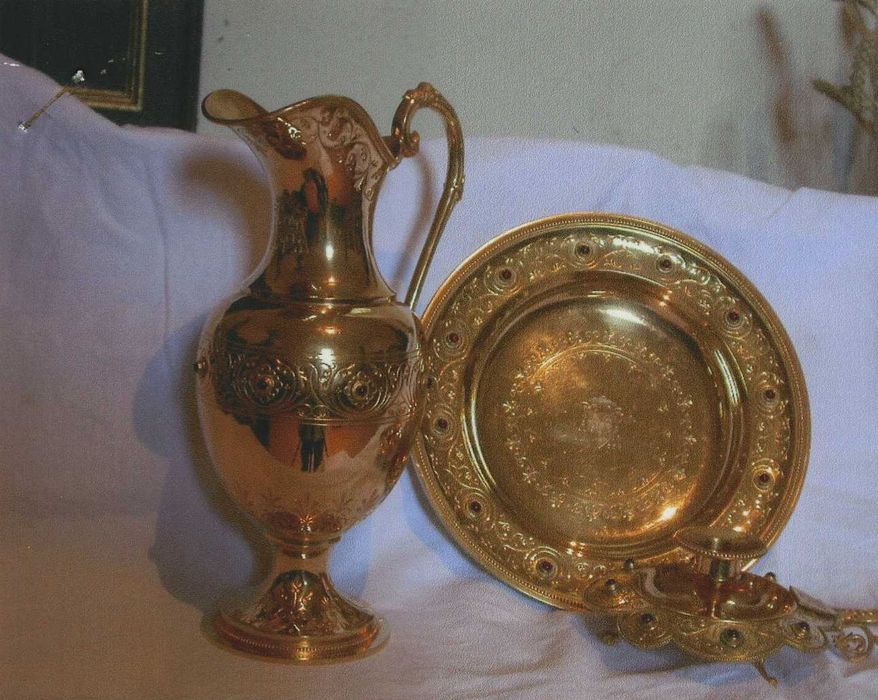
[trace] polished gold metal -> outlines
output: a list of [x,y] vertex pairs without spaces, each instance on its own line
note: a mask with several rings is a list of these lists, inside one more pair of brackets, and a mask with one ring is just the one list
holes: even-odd
[[431,387],[415,451],[417,471],[433,506],[462,548],[494,575],[523,592],[562,608],[587,609],[581,593],[594,580],[631,567],[631,559],[647,564],[683,561],[688,555],[672,535],[687,524],[731,528],[771,544],[789,518],[802,486],[809,446],[809,414],[805,384],[790,341],[768,304],[742,275],[715,253],[683,234],[649,221],[603,214],[570,214],[534,222],[506,233],[465,261],[435,295],[425,314],[427,370]]
[[425,278],[441,234],[454,207],[462,196],[464,184],[463,157],[463,138],[458,119],[451,105],[428,83],[422,83],[415,89],[407,92],[393,119],[392,135],[387,139],[388,145],[397,159],[417,154],[420,140],[418,132],[411,130],[411,123],[417,111],[424,107],[429,107],[440,113],[444,119],[448,149],[447,173],[443,193],[438,204],[435,217],[416,265],[404,301],[411,309],[416,307]]
[[418,135],[410,132],[410,118],[421,105],[437,109],[446,119],[450,153],[448,183],[418,269],[421,276],[462,187],[463,144],[454,109],[429,85],[423,84],[406,94],[394,121],[393,135],[384,140],[361,107],[349,99],[332,96],[310,99],[270,113],[240,93],[224,90],[209,94],[202,105],[206,117],[235,129],[261,160],[271,180],[274,211],[270,250],[246,291],[221,308],[206,325],[195,364],[201,424],[216,468],[231,498],[263,529],[276,550],[274,569],[254,594],[221,610],[214,625],[221,639],[244,652],[308,663],[349,659],[377,650],[387,638],[381,622],[365,607],[346,599],[334,588],[325,568],[329,550],[345,531],[362,519],[383,500],[401,473],[422,410],[425,386],[420,325],[409,306],[397,302],[377,269],[372,252],[372,226],[375,204],[384,175],[404,157],[417,152]]
[[694,555],[694,568],[700,573],[707,575],[717,583],[734,578],[741,573],[745,564],[758,559],[766,553],[767,548],[757,537],[733,530],[717,527],[692,526],[679,530],[674,536],[675,542]]
[[765,659],[785,645],[804,651],[818,651],[831,647],[848,660],[855,661],[871,654],[877,638],[868,625],[878,623],[878,610],[835,610],[794,589],[788,589],[778,584],[774,575],[759,576],[741,571],[743,564],[765,551],[764,545],[752,536],[721,528],[688,527],[678,532],[675,540],[694,556],[693,563],[669,563],[643,567],[594,580],[583,592],[584,605],[590,610],[610,615],[615,619],[616,635],[640,649],[653,649],[672,643],[688,654],[705,661],[752,663],[769,683],[777,684],[765,669]]

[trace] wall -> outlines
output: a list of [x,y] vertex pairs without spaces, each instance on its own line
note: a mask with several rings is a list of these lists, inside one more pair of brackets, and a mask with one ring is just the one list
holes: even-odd
[[[537,137],[605,142],[654,151],[677,162],[722,168],[778,184],[842,187],[851,132],[842,110],[811,90],[807,80],[818,76],[838,81],[844,78],[849,60],[842,54],[837,3],[820,0],[627,0],[535,3],[518,0],[475,0],[468,2],[407,2],[403,0],[351,0],[344,2],[206,0],[201,75],[201,95],[219,87],[235,87],[270,109],[317,94],[336,93],[356,98],[386,131],[403,90],[429,79],[455,105],[467,134]],[[789,55],[786,70],[772,63],[756,13],[765,6],[775,14]],[[795,128],[780,141],[775,126],[776,101],[785,88]],[[200,131],[219,131],[201,119]]]

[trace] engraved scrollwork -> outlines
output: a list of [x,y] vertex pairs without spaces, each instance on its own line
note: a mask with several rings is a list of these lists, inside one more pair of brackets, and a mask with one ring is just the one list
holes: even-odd
[[701,658],[730,661],[740,659],[765,658],[781,647],[785,642],[783,635],[778,633],[776,624],[738,624],[723,620],[711,620],[673,616],[669,620],[668,630],[673,641],[680,649]]
[[486,289],[490,292],[499,293],[503,293],[514,288],[519,284],[520,274],[519,264],[515,261],[500,261],[500,263],[485,276],[485,281]]
[[317,575],[307,571],[293,570],[280,575],[266,594],[255,604],[241,613],[241,622],[262,631],[276,634],[299,635],[332,635],[342,633],[368,623],[369,615],[351,605],[335,592],[324,576]]
[[[713,582],[699,594],[704,575],[683,565],[635,570],[595,581],[583,590],[583,598],[589,610],[614,617],[618,636],[640,649],[654,649],[670,643],[693,657],[709,661],[753,663],[762,676],[774,685],[777,680],[766,674],[764,660],[785,645],[804,652],[812,653],[829,649],[851,662],[862,660],[874,652],[877,637],[870,627],[878,622],[878,609],[849,610],[832,608],[794,588],[788,590],[777,584],[775,578],[745,574],[724,583]],[[670,582],[670,590],[684,592],[682,596],[664,597],[657,602],[654,582],[658,576]]]
[[303,116],[301,123],[305,129],[310,125],[316,126],[316,135],[323,147],[337,154],[354,178],[354,186],[357,191],[361,191],[366,199],[371,199],[375,191],[375,186],[384,174],[387,165],[380,156],[376,144],[360,123],[353,117],[348,109],[343,107],[323,107],[316,117],[311,115]]
[[362,192],[365,199],[372,199],[378,184],[392,161],[392,157],[378,141],[379,136],[370,132],[364,125],[368,119],[365,114],[356,114],[357,106],[342,98],[334,98],[327,103],[325,99],[312,106],[296,106],[288,112],[265,121],[259,131],[252,133],[246,132],[241,135],[246,141],[254,141],[259,150],[269,149],[288,159],[300,159],[305,156],[309,144],[317,143],[350,173],[355,191]]
[[[501,407],[506,427],[506,447],[518,466],[522,479],[534,494],[542,496],[552,508],[562,508],[581,519],[605,530],[623,526],[639,514],[652,510],[660,513],[668,497],[690,478],[693,448],[700,443],[694,427],[694,400],[666,359],[652,351],[643,341],[619,332],[575,329],[538,347],[530,356],[525,357],[510,389],[508,399]],[[621,477],[614,479],[617,485],[571,484],[569,475],[555,473],[546,458],[535,459],[528,441],[532,439],[526,426],[534,411],[542,410],[535,402],[534,392],[538,395],[546,370],[541,367],[546,357],[564,357],[572,354],[597,361],[624,364],[632,380],[665,397],[659,407],[673,423],[675,441],[657,436],[652,444],[657,468],[654,477],[643,483],[629,484]],[[595,452],[609,453],[617,450],[633,418],[605,395],[582,396],[576,411],[565,406],[565,418],[553,416],[552,425],[553,443],[566,460],[578,459]],[[568,448],[557,434],[580,436]],[[572,423],[569,415],[577,417]]]
[[282,116],[275,120],[268,122],[264,125],[262,133],[267,145],[283,157],[289,159],[301,159],[305,154],[305,146],[300,129]]
[[832,636],[832,640],[833,646],[841,656],[848,660],[854,660],[866,657],[872,652],[875,637],[866,628],[862,628],[856,632],[848,630],[836,633]]
[[418,352],[395,356],[384,356],[350,362],[342,360],[331,362],[318,358],[308,361],[294,363],[259,348],[240,348],[217,340],[207,355],[208,370],[206,376],[212,380],[217,401],[229,413],[243,417],[294,415],[302,419],[322,423],[356,420],[371,421],[403,418],[413,414],[417,404],[417,396],[423,380],[423,362]]
[[267,407],[273,405],[283,405],[290,402],[295,402],[300,395],[302,381],[297,371],[279,359],[256,356],[249,356],[242,354],[237,361],[229,365],[231,380],[231,390],[243,400],[260,407]]
[[[583,217],[568,227],[555,221],[511,233],[509,241],[484,253],[478,265],[469,264],[462,275],[440,291],[429,316],[428,371],[435,378],[420,447],[425,459],[417,465],[447,502],[457,504],[460,493],[487,492],[493,509],[491,518],[473,517],[463,507],[454,508],[461,539],[524,588],[569,605],[578,588],[598,575],[601,559],[577,550],[558,552],[559,571],[569,572],[569,577],[542,578],[534,571],[527,553],[544,543],[530,535],[527,525],[505,510],[484,473],[484,465],[467,449],[466,422],[454,421],[472,411],[464,384],[472,375],[477,345],[504,313],[512,314],[531,288],[544,290],[557,279],[565,282],[596,273],[632,275],[655,287],[663,300],[690,323],[706,330],[722,355],[723,380],[734,384],[730,419],[739,421],[740,453],[723,500],[712,518],[719,524],[773,537],[788,516],[800,484],[804,453],[795,440],[807,435],[807,407],[802,402],[797,366],[769,311],[733,271],[653,225],[620,220],[607,223]],[[557,337],[558,354],[580,345],[599,355],[602,344],[614,347],[618,356],[630,355],[638,382],[656,380],[667,397],[676,443],[699,445],[698,406],[694,406],[680,371],[663,374],[662,357],[645,356],[618,334],[613,339],[589,338],[583,329],[576,338]],[[587,449],[612,450],[626,434],[627,415],[608,396],[583,396]],[[695,459],[682,448],[656,453],[657,466],[663,477],[649,497],[650,503],[661,502],[663,483],[679,489],[691,480]],[[510,427],[505,444],[530,490],[562,476],[540,468],[522,442],[526,436]],[[564,484],[544,484],[548,507],[569,510],[577,496],[582,507],[595,504],[579,483],[563,500]],[[624,522],[625,510],[638,507],[619,495],[617,513],[606,504],[590,514],[612,528]],[[512,381],[508,401],[499,408],[505,417],[537,410],[523,390],[517,396]],[[530,381],[536,368],[523,357],[519,374],[522,382]],[[460,425],[460,430],[437,430],[437,423]],[[740,396],[756,402],[740,408]],[[601,500],[613,496],[602,489]],[[633,229],[642,227],[650,232],[645,235]]]
[[266,496],[260,501],[246,503],[250,512],[259,513],[261,521],[269,525],[272,530],[288,537],[295,537],[316,534],[325,535],[344,532],[378,504],[385,494],[382,488],[362,494],[351,491],[342,491],[331,499],[316,499],[309,491],[299,500],[286,501],[276,495]]
[[361,362],[339,367],[332,372],[325,398],[327,405],[339,415],[347,416],[374,413],[383,409],[392,398],[396,388],[401,384],[403,371],[406,369],[404,364],[377,362]]
[[793,587],[792,592],[796,598],[799,608],[796,617],[785,629],[787,643],[797,648],[810,651],[829,647],[848,661],[857,661],[872,654],[878,641],[878,634],[871,628],[878,625],[878,609],[835,609]]
[[671,642],[671,633],[666,623],[661,619],[661,615],[656,611],[645,609],[641,612],[621,616],[616,623],[621,637],[630,643],[644,649],[657,649]]

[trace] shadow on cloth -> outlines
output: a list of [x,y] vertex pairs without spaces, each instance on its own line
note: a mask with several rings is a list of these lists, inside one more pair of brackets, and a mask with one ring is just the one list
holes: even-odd
[[230,589],[260,578],[266,573],[270,562],[270,551],[255,526],[241,514],[226,494],[212,466],[199,430],[195,393],[195,378],[192,369],[203,317],[188,324],[170,336],[162,349],[150,362],[139,385],[135,405],[135,421],[140,439],[150,449],[166,458],[169,466],[158,509],[154,543],[148,554],[157,569],[162,584],[175,598],[206,612]]
[[[149,552],[163,586],[177,599],[207,613],[231,589],[264,577],[270,565],[271,551],[254,524],[246,518],[227,496],[211,464],[198,424],[193,365],[200,333],[207,317],[206,313],[166,336],[163,347],[151,360],[139,384],[134,407],[134,419],[140,442],[169,461],[158,508],[154,542]],[[187,202],[219,201],[232,212],[244,237],[245,267],[252,268],[261,256],[267,232],[267,217],[257,209],[268,204],[266,182],[251,169],[227,157],[201,155],[184,160],[177,180]],[[169,250],[174,250],[173,242],[166,241]]]

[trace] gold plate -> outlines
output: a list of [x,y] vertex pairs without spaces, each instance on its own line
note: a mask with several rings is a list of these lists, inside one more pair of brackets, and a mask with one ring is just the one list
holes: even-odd
[[440,288],[424,315],[430,395],[415,452],[416,469],[432,504],[460,546],[482,566],[513,587],[555,606],[583,610],[582,591],[595,579],[622,567],[627,559],[650,565],[684,560],[687,554],[672,540],[675,530],[693,525],[728,527],[772,544],[791,514],[803,483],[809,447],[809,411],[804,380],[791,343],[772,309],[743,275],[713,251],[681,233],[649,221],[603,214],[570,214],[537,221],[509,231],[470,257]]

